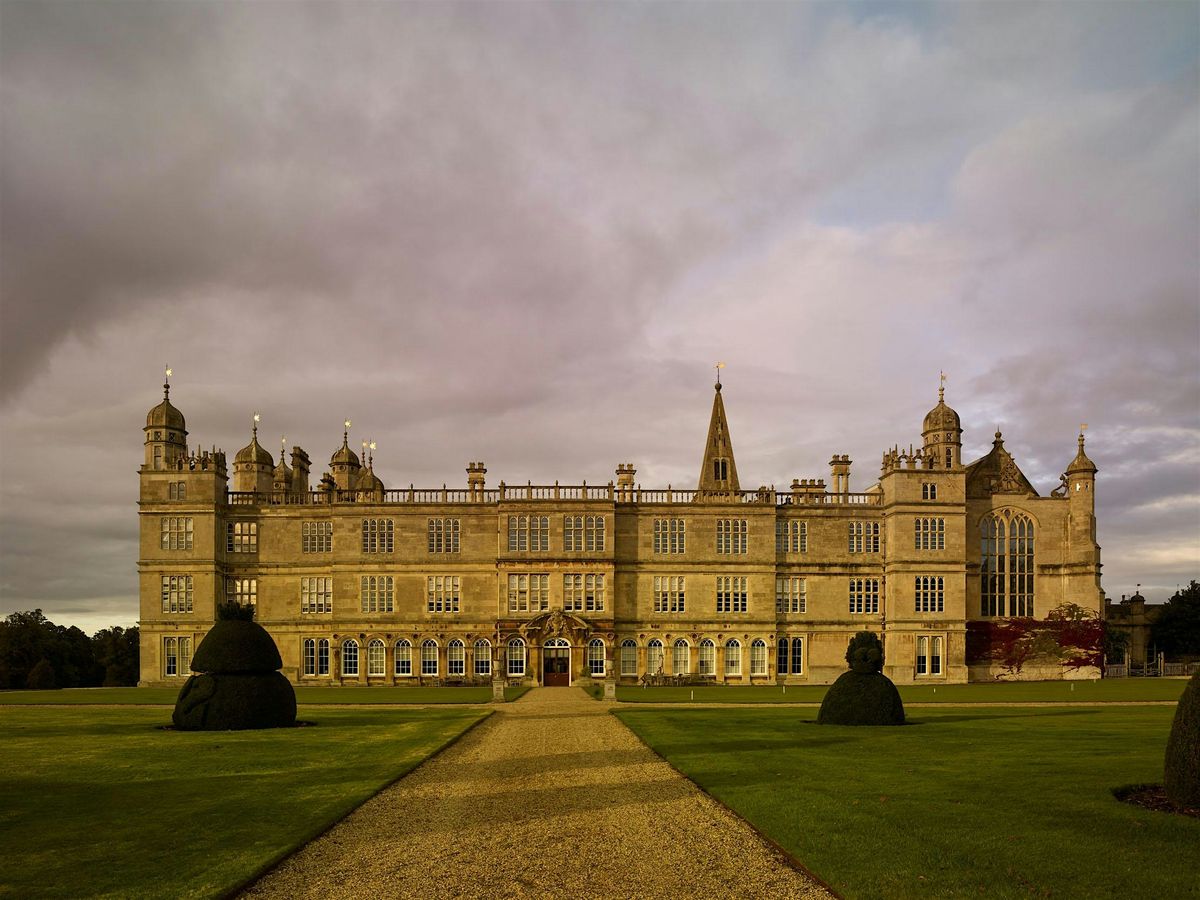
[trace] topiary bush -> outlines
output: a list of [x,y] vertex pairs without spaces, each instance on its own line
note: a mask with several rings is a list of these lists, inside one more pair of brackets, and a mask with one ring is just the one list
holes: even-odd
[[818,724],[846,725],[902,725],[905,721],[903,705],[898,691],[892,681],[882,674],[883,660],[883,646],[878,637],[871,632],[863,631],[855,635],[849,643],[846,658],[851,670],[842,674],[827,691],[818,714]]
[[1179,807],[1200,807],[1200,670],[1189,681],[1177,706],[1166,752],[1164,772],[1164,788],[1169,799]]
[[275,643],[265,629],[252,620],[253,609],[225,603],[218,610],[219,619],[201,642],[192,659],[191,669],[198,674],[189,677],[178,696],[173,715],[174,727],[183,730],[240,730],[291,726],[295,724],[296,702],[293,687],[279,671],[282,661]]

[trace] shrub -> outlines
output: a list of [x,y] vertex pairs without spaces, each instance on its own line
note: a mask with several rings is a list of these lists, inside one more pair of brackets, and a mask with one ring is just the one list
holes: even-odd
[[1164,787],[1168,796],[1177,806],[1200,807],[1200,670],[1190,680],[1177,706],[1167,747],[1164,771]]
[[55,671],[51,663],[43,657],[35,664],[26,677],[26,687],[31,690],[48,690],[57,688]]
[[876,635],[867,630],[856,634],[849,643],[845,657],[852,670],[841,675],[828,690],[818,713],[817,724],[850,725],[903,725],[905,720],[903,705],[898,691],[892,681],[882,674],[883,658],[883,645]]

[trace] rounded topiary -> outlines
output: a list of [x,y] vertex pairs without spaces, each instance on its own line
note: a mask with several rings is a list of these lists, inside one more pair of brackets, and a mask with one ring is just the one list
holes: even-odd
[[184,730],[237,730],[291,726],[295,724],[296,702],[293,687],[279,671],[282,661],[276,645],[264,628],[253,621],[243,608],[222,606],[217,613],[222,616],[200,643],[190,663],[193,674],[184,685],[176,702],[173,717],[174,727]]
[[1164,788],[1169,799],[1178,806],[1200,807],[1200,670],[1189,681],[1177,706],[1167,746],[1164,771]]
[[902,725],[905,721],[903,705],[898,691],[892,681],[882,674],[883,658],[882,643],[874,633],[863,631],[851,638],[845,658],[852,669],[841,675],[828,690],[820,708],[817,720],[819,724],[848,725]]

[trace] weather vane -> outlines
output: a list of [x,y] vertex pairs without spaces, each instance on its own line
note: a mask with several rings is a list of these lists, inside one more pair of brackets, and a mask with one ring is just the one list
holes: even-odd
[[718,361],[715,365],[717,380],[717,384],[720,385],[720,370],[725,367],[725,363]]
[[165,376],[168,381],[173,373],[171,368],[168,364],[165,368]]

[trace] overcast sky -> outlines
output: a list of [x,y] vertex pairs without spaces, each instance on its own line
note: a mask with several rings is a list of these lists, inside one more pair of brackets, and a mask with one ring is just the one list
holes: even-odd
[[40,606],[53,621],[92,629],[136,620],[137,494],[145,411],[158,402],[166,362],[194,446],[243,447],[255,409],[269,449],[285,434],[324,469],[349,415],[354,435],[377,441],[376,471],[388,486],[464,484],[467,460],[486,460],[489,482],[608,482],[618,462],[633,461],[643,486],[695,486],[719,360],[742,487],[826,476],[831,453],[851,454],[853,490],[876,482],[883,449],[917,442],[944,368],[970,460],[988,451],[994,428],[1043,495],[1056,486],[1084,421],[1095,463],[1105,591],[1160,600],[1200,573],[1200,9],[1195,3],[532,4],[3,2],[0,6],[0,614]]

